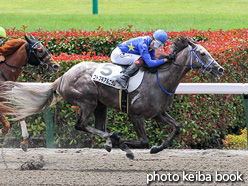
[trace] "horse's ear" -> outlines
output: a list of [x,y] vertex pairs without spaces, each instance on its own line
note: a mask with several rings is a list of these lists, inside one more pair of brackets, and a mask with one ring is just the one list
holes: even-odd
[[30,34],[30,38],[34,40],[36,40],[32,34]]
[[192,46],[193,48],[197,46],[195,44],[197,43],[191,38],[187,38],[187,40],[188,44]]
[[31,44],[33,43],[31,39],[26,35],[25,34],[25,38],[28,43]]

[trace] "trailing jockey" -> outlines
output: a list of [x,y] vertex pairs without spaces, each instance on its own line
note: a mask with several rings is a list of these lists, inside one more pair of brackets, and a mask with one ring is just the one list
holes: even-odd
[[0,46],[3,44],[4,40],[5,37],[6,39],[6,33],[4,29],[5,28],[0,27]]
[[[0,47],[3,45],[4,41],[4,40],[6,37],[6,33],[4,28],[0,27]],[[0,62],[4,61],[5,59],[5,57],[4,56],[0,54]]]
[[124,42],[114,49],[111,55],[111,60],[114,64],[123,65],[129,65],[129,66],[125,71],[122,76],[119,77],[116,81],[120,84],[122,88],[126,90],[127,88],[127,82],[130,76],[136,71],[137,71],[145,62],[148,67],[153,67],[158,66],[164,63],[172,60],[170,55],[165,57],[167,58],[161,59],[156,59],[155,52],[155,50],[165,45],[166,41],[167,41],[168,37],[167,33],[163,30],[157,30],[153,33],[153,37],[147,36],[143,36],[135,38],[133,38],[129,40]]

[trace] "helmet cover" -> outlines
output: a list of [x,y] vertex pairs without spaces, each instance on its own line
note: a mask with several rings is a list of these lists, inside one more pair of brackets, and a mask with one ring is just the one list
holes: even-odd
[[5,28],[0,27],[0,37],[6,37],[6,33],[4,29]]
[[157,30],[153,33],[153,37],[157,40],[158,40],[164,44],[165,44],[168,38],[168,37],[167,33],[163,30],[159,30],[161,29]]

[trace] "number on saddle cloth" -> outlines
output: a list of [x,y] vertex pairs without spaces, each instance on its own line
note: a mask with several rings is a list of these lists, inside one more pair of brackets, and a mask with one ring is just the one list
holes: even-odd
[[[103,64],[99,64],[97,68],[93,74],[91,78],[94,81],[96,81],[115,88],[117,89],[121,89],[121,86],[116,81],[117,78],[120,77],[128,66],[122,66],[110,63],[101,63]],[[137,89],[141,83],[144,75],[144,73],[143,71],[139,71],[131,77],[130,76],[129,81],[128,92],[131,92]]]

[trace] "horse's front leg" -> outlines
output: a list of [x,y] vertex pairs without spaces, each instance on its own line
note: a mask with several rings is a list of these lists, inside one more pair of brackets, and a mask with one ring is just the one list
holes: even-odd
[[172,141],[175,137],[177,135],[180,133],[180,123],[179,123],[173,119],[170,115],[165,112],[165,113],[158,115],[155,117],[153,118],[158,122],[165,123],[171,125],[173,128],[172,134],[168,137],[168,139],[159,146],[154,146],[151,148],[150,153],[157,153],[170,146]]
[[28,139],[29,135],[26,124],[25,119],[21,119],[20,121],[20,125],[21,127],[23,140],[20,145],[20,147],[21,147],[23,151],[27,151],[29,143]]
[[1,131],[3,134],[7,134],[8,133],[10,129],[10,125],[6,118],[4,117],[6,116],[0,115],[0,123],[3,125],[3,129],[2,127]]
[[120,148],[124,151],[126,152],[126,156],[131,159],[135,158],[132,152],[129,148],[130,147],[140,148],[144,148],[148,147],[148,141],[146,133],[146,131],[144,123],[144,118],[140,116],[133,115],[129,115],[129,117],[134,126],[134,128],[138,136],[139,140],[139,141],[132,140],[125,138],[122,137],[117,134],[117,132],[113,132],[110,137],[112,139],[110,140],[115,140]]
[[129,117],[134,126],[134,128],[137,134],[139,141],[133,141],[130,143],[131,142],[126,142],[131,146],[137,148],[147,148],[148,146],[148,140],[146,132],[145,123],[145,121],[143,117],[142,116],[130,115],[129,116]]
[[[134,128],[138,136],[139,140],[137,141],[125,138],[122,137],[117,134],[117,132],[112,133],[112,134],[110,137],[116,141],[117,141],[119,146],[124,146],[122,147],[128,148],[127,146],[134,148],[147,148],[148,146],[148,141],[146,133],[145,124],[144,126],[144,121],[143,117],[133,115],[129,115],[129,117],[134,126]],[[126,145],[123,145],[124,144]]]

